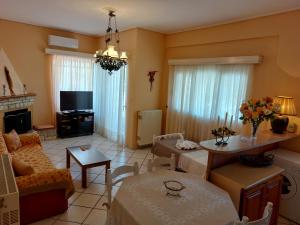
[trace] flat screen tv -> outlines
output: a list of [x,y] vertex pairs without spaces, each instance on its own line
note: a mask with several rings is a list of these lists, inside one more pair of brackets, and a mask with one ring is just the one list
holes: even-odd
[[89,110],[93,109],[93,92],[91,91],[60,91],[60,110],[62,111],[85,110]]

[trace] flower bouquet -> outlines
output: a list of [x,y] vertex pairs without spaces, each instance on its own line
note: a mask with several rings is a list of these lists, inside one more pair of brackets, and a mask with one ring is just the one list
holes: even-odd
[[273,118],[276,111],[277,111],[276,106],[273,105],[273,100],[270,96],[262,99],[251,99],[246,102],[242,103],[241,108],[240,106],[240,111],[243,115],[238,119],[243,120],[243,124],[245,124],[248,122],[252,124],[252,137],[256,139],[256,133],[259,126],[264,120],[269,120]]

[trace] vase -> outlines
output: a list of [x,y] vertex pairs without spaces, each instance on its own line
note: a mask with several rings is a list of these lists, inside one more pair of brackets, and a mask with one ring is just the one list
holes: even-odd
[[252,122],[252,126],[251,137],[252,139],[256,139],[257,137],[257,133],[260,123],[261,122]]

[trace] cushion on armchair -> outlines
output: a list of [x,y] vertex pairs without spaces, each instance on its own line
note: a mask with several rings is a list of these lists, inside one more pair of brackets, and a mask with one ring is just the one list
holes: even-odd
[[21,176],[30,175],[34,173],[34,169],[28,164],[19,159],[18,159],[15,157],[13,157],[12,160],[12,164],[14,171],[16,175],[17,176]]
[[19,135],[22,146],[33,144],[37,144],[41,145],[41,142],[39,134],[37,132],[33,132],[31,133],[27,133]]
[[19,135],[17,133],[15,130],[12,130],[11,132],[7,134],[3,134],[3,136],[5,140],[8,151],[11,152],[15,151],[22,146]]

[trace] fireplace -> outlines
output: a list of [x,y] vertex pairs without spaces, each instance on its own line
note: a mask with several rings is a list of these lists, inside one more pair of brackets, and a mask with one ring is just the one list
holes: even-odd
[[5,133],[7,133],[11,131],[13,129],[15,129],[17,133],[21,134],[26,132],[32,129],[31,120],[31,111],[30,111],[27,109],[22,109],[13,111],[5,112],[4,115],[4,123]]

